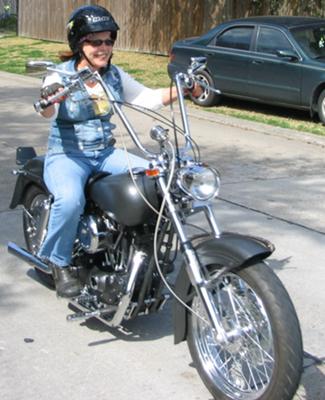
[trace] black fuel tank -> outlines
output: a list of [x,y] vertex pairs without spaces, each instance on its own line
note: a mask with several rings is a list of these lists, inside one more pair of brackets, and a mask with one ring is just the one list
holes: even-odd
[[137,186],[136,188],[129,173],[105,176],[96,181],[90,186],[89,191],[90,197],[101,209],[109,212],[113,219],[126,226],[134,226],[149,222],[156,218],[156,215],[146,203],[138,192],[137,187],[155,209],[159,210],[159,201],[156,187],[155,180],[148,178],[143,172],[134,174],[135,181]]

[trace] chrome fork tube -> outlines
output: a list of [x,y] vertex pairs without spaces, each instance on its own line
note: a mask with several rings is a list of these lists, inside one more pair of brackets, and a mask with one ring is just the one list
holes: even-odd
[[220,232],[215,219],[212,209],[210,205],[206,205],[208,206],[204,206],[204,212],[208,221],[209,225],[211,229],[214,233],[214,236],[218,238],[219,236],[220,238]]
[[185,259],[187,267],[187,270],[190,280],[203,304],[210,323],[216,332],[218,340],[227,344],[228,339],[218,314],[215,312],[215,308],[211,301],[207,283],[200,264],[198,257],[191,244],[188,240],[182,224],[177,214],[176,208],[168,191],[163,177],[159,177],[158,181],[162,190],[173,222],[180,239],[184,252]]
[[177,74],[175,78],[177,92],[178,98],[181,114],[184,130],[185,132],[185,136],[190,136],[190,131],[189,124],[186,111],[185,100],[184,102],[182,87],[181,78],[179,74]]

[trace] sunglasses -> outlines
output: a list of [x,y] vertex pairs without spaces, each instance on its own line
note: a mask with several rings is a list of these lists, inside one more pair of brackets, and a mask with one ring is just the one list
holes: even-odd
[[89,43],[92,47],[100,47],[104,42],[106,46],[113,46],[114,44],[114,40],[108,39],[103,40],[101,39],[96,39],[90,40],[92,39],[87,39],[83,42]]

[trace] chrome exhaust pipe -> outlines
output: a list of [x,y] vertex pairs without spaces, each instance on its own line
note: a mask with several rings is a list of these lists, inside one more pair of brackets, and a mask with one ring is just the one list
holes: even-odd
[[146,253],[141,251],[136,251],[132,258],[130,269],[130,275],[125,294],[122,297],[118,306],[117,310],[112,319],[112,320],[107,323],[110,327],[118,327],[121,323],[126,313],[128,307],[131,301],[132,295],[134,290],[136,279],[146,257]]
[[37,268],[39,270],[49,275],[51,275],[51,270],[48,266],[35,256],[26,250],[20,247],[16,244],[12,242],[8,242],[8,252],[16,256],[21,259]]

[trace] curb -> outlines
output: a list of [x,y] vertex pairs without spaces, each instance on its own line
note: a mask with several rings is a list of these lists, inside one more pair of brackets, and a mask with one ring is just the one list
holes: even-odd
[[[195,114],[188,106],[188,115],[195,118],[200,119],[200,118],[208,121],[220,123],[221,124],[243,129],[243,130],[252,131],[260,133],[267,135],[275,136],[285,138],[289,140],[297,140],[309,144],[318,146],[325,147],[325,136],[319,136],[313,133],[305,132],[284,128],[272,126],[262,123],[250,121],[243,119],[238,118],[196,109],[195,110]],[[325,134],[325,127],[324,132]]]

